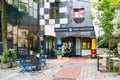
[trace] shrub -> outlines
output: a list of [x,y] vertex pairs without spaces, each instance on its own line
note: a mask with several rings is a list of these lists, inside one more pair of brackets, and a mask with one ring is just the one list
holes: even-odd
[[8,50],[6,50],[2,52],[3,58],[3,63],[9,63],[8,52]]
[[64,52],[60,50],[55,50],[56,55],[62,55],[63,57],[64,53]]
[[[9,49],[9,51],[10,51],[12,55],[10,59],[11,59],[11,62],[15,62],[17,59],[17,55],[14,49]],[[10,53],[9,52],[9,54],[10,54]]]
[[114,65],[113,68],[114,71],[116,72],[120,71],[119,70],[118,66]]
[[17,58],[17,55],[14,49],[11,49],[3,51],[2,56],[3,54],[3,63],[15,62]]

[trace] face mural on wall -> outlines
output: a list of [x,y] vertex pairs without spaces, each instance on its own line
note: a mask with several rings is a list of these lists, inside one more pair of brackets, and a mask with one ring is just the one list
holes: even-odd
[[73,10],[73,16],[75,23],[82,23],[83,22],[85,17],[85,13],[84,8],[76,8],[74,9]]

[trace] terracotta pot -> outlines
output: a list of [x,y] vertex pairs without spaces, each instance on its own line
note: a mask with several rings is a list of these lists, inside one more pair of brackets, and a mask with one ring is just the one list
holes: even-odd
[[117,57],[120,58],[120,55]]
[[120,63],[119,61],[116,65],[119,69],[120,72]]
[[109,69],[110,65],[111,64],[106,64],[106,69]]
[[60,60],[62,59],[62,55],[57,55],[57,59]]

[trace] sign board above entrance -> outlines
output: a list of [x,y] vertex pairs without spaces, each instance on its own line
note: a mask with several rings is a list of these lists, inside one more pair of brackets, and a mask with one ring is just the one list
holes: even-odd
[[72,32],[85,31],[94,31],[94,27],[92,26],[88,27],[69,27],[59,28],[55,28],[55,32]]

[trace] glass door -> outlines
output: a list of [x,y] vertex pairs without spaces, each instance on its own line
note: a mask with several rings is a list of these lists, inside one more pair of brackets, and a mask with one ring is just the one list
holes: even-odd
[[76,38],[75,42],[76,40],[76,48],[75,55],[81,55],[81,49],[80,51],[81,48],[80,43],[80,39],[78,38]]

